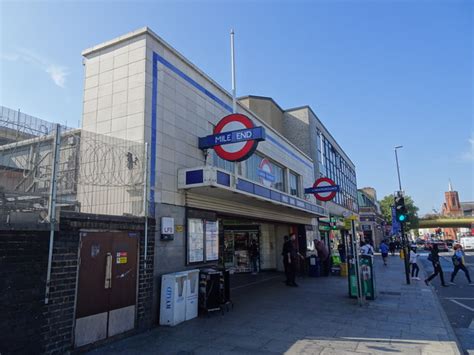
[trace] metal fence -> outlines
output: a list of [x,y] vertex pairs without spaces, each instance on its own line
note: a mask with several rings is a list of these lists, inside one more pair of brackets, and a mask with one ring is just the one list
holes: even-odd
[[[140,216],[144,215],[144,203],[145,148],[144,144],[82,130],[64,127],[0,106],[0,223],[13,223],[17,218],[25,219],[29,214],[37,223],[48,222],[51,218],[52,211],[69,210],[80,212],[115,215],[125,215]],[[56,209],[51,209],[55,203]]]

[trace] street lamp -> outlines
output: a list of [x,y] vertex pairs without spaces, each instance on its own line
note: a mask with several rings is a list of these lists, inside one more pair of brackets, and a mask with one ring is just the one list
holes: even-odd
[[401,146],[398,146],[394,147],[395,154],[396,160],[397,172],[398,176],[399,188],[400,193],[402,191],[400,175],[399,166],[397,151],[397,149],[403,148],[403,146],[399,145]]

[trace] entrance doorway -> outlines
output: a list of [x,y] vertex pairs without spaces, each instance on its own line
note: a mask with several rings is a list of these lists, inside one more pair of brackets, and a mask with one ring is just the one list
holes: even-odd
[[75,329],[75,347],[86,345],[124,332],[133,329],[135,325],[136,291],[137,283],[137,265],[138,233],[99,231],[81,233],[80,259]]
[[223,256],[225,268],[230,268],[237,272],[253,272],[250,252],[250,247],[253,240],[255,242],[259,251],[260,230],[258,225],[233,225],[231,226],[224,226],[223,237]]

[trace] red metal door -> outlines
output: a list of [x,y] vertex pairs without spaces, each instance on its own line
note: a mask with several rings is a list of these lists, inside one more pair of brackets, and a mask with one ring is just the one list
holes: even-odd
[[78,291],[76,312],[75,343],[76,347],[91,343],[134,328],[135,320],[135,313],[137,278],[137,257],[138,237],[136,233],[103,231],[105,232],[81,232],[81,243]]

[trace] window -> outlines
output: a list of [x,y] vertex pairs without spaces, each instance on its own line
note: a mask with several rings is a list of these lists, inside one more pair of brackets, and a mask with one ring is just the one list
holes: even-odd
[[246,177],[251,180],[262,184],[267,187],[277,189],[284,192],[285,188],[284,168],[279,165],[275,163],[271,160],[259,154],[255,153],[250,158],[245,161],[246,167]]
[[300,196],[299,181],[299,176],[295,173],[290,171],[289,176],[289,182],[290,194],[294,196]]
[[212,162],[213,166],[220,168],[233,173],[235,168],[235,163],[233,162],[228,161],[221,158],[220,158],[214,150],[212,150]]

